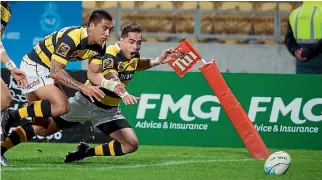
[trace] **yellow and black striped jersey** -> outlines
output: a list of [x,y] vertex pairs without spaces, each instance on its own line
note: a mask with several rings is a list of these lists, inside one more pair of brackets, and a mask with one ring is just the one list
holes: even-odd
[[1,37],[0,37],[1,39],[3,35],[11,16],[11,8],[9,4],[9,2],[5,1],[1,1],[1,9],[0,13],[1,19]]
[[[125,58],[117,43],[116,45],[111,45],[106,48],[106,51],[103,57],[96,57],[91,61],[93,61],[98,64],[102,64],[102,71],[104,75],[105,75],[111,72],[117,74],[122,83],[127,87],[129,83],[133,77],[134,74],[138,65],[140,59],[140,55],[139,53],[133,58],[129,60]],[[111,108],[116,106],[120,106],[121,98],[113,92],[110,91],[102,88],[101,89],[105,94],[104,98],[102,98],[100,102],[96,101],[93,103],[99,107],[106,109]],[[88,79],[86,83],[86,84],[91,86],[91,84]],[[83,94],[88,100],[90,98]]]
[[57,61],[66,65],[68,62],[84,60],[100,55],[103,55],[106,47],[105,42],[101,45],[95,44],[88,44],[88,40],[87,29],[83,27],[77,27],[74,26],[70,27],[66,27],[47,36],[38,42],[38,44],[34,47],[32,51],[25,55],[25,58],[28,58],[46,67],[51,68],[51,60],[53,59]]

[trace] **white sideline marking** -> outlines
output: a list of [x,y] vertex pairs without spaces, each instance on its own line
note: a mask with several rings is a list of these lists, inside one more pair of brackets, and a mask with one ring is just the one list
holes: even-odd
[[[129,165],[111,166],[103,167],[89,168],[92,170],[104,170],[123,169],[133,169],[149,167],[154,167],[163,166],[163,167],[179,165],[188,164],[208,163],[212,163],[229,162],[248,161],[254,160],[252,159],[218,159],[216,160],[197,160],[177,161],[169,161],[160,163],[150,164],[145,164]],[[1,171],[20,171],[39,170],[70,170],[70,168],[68,167],[16,167],[3,167],[2,166]],[[76,167],[72,169],[80,169],[78,170],[88,169],[88,167]]]

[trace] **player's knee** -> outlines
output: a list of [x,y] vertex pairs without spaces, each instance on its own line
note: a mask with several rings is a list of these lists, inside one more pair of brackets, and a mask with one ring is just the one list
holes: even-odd
[[48,129],[40,129],[36,134],[40,136],[49,136],[49,134],[47,130]]
[[64,114],[69,112],[70,110],[70,104],[68,103],[66,103],[64,108],[65,112]]
[[50,136],[54,134],[55,133],[57,132],[55,131],[49,127],[48,128],[44,128],[40,130],[37,134],[37,135],[42,136],[46,137],[44,136]]
[[70,111],[70,107],[69,103],[58,103],[60,104],[55,104],[54,108],[55,110],[55,114],[63,115],[64,114],[68,113]]
[[67,104],[62,105],[61,109],[61,113],[62,115],[68,113],[70,110],[70,106],[67,102]]
[[137,139],[134,139],[130,141],[127,143],[128,148],[130,152],[134,152],[138,150],[139,146],[139,143]]
[[33,125],[33,130],[34,128],[35,135],[43,136],[47,136],[48,135],[47,132],[47,127],[37,126]]

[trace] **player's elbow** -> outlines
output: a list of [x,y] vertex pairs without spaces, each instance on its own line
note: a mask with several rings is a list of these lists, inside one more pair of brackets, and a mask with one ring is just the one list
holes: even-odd
[[52,72],[51,70],[50,75],[51,78],[56,80],[57,78],[58,80],[58,75],[59,77],[58,73]]
[[53,63],[52,62],[52,67],[50,69],[50,77],[55,80],[59,79],[59,77],[60,77],[62,73],[62,69],[59,67],[55,67],[57,66]]
[[99,79],[98,76],[95,75],[97,74],[88,72],[87,73],[88,80],[92,83],[94,83],[94,85],[98,85],[101,83],[96,81]]

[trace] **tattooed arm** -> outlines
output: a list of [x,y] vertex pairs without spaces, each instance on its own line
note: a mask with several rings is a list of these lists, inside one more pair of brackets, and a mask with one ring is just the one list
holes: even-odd
[[100,87],[92,86],[87,86],[76,80],[69,75],[64,68],[66,66],[58,61],[52,60],[51,65],[51,72],[50,74],[52,78],[58,82],[58,83],[70,88],[72,88],[82,92],[84,94],[90,98],[93,103],[95,98],[98,101],[100,101],[104,96],[105,95],[103,91],[98,88]]
[[53,59],[51,62],[51,66],[50,73],[51,77],[60,84],[61,84],[67,87],[75,89],[80,91],[85,85],[82,83],[76,80],[69,75],[64,68],[65,68],[65,64],[59,62]]

